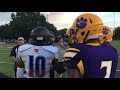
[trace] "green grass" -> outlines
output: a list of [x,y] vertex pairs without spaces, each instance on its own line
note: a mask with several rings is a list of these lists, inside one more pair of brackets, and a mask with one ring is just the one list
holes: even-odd
[[[0,72],[5,74],[12,78],[14,77],[14,72],[13,67],[14,63],[9,59],[9,55],[11,50],[11,48],[7,48],[10,46],[0,46],[0,62],[9,62],[7,63],[0,63]],[[117,49],[117,50],[119,54],[120,57],[120,40],[115,40],[110,43]],[[116,74],[116,78],[120,78],[120,71],[117,71]],[[119,61],[118,65],[117,70],[120,70],[120,58],[119,56]],[[64,72],[63,77],[66,78],[66,73],[65,74]],[[57,77],[61,76],[59,74],[58,73]]]
[[[9,59],[9,55],[11,50],[12,49],[7,47],[9,46],[4,46],[0,47],[0,62],[9,62],[7,63],[0,63],[0,72],[3,73],[8,76],[12,78],[14,77],[14,73],[13,68],[14,63]],[[13,63],[13,64],[12,65],[12,63]]]

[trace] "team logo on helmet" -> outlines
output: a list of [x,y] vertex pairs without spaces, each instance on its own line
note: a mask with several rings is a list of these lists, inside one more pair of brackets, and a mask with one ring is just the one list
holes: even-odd
[[103,28],[103,32],[101,33],[106,34],[110,33],[108,32],[110,31],[106,28]]
[[37,52],[40,50],[35,48],[34,51]]
[[74,35],[75,33],[74,29],[72,28],[70,28],[70,35]]
[[87,23],[87,19],[86,19],[83,17],[79,18],[81,19],[77,19],[76,27],[80,29],[81,29],[85,28],[87,24],[85,23]]

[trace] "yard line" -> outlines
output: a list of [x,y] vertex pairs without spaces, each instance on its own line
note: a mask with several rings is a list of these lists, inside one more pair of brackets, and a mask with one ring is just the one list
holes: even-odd
[[15,63],[5,62],[0,62],[0,64],[13,64]]
[[5,59],[10,57],[8,56],[3,56],[1,57],[0,58],[0,59],[4,58]]
[[9,48],[14,48],[12,47],[6,47]]
[[120,70],[116,70],[116,71],[120,71]]
[[11,54],[9,53],[0,53],[0,55],[7,54]]

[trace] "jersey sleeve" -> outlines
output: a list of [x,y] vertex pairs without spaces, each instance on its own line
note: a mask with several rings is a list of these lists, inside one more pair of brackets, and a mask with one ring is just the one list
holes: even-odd
[[59,49],[56,47],[55,46],[53,53],[54,53],[54,57],[55,59],[59,59]]
[[22,60],[23,62],[22,57],[22,47],[21,45],[18,49],[18,59]]
[[54,55],[53,57],[54,59],[58,59],[59,57],[59,49],[57,47],[51,46],[45,46],[47,47],[43,47],[43,48]]
[[78,69],[78,68],[77,64],[80,62],[80,50],[76,48],[75,48],[71,47],[73,48],[68,48],[66,51],[65,55],[64,56],[64,62],[66,67],[69,68],[74,69]]

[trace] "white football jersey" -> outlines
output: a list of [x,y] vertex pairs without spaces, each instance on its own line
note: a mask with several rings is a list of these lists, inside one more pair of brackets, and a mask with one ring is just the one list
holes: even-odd
[[25,67],[26,75],[27,78],[33,78],[31,77],[36,78],[41,78],[39,77],[44,78],[49,78],[49,76],[50,64],[53,59],[58,59],[59,55],[59,53],[58,55],[59,49],[57,47],[51,46],[36,46],[28,44],[27,44],[20,46],[18,50],[18,57],[21,58],[24,63]]

